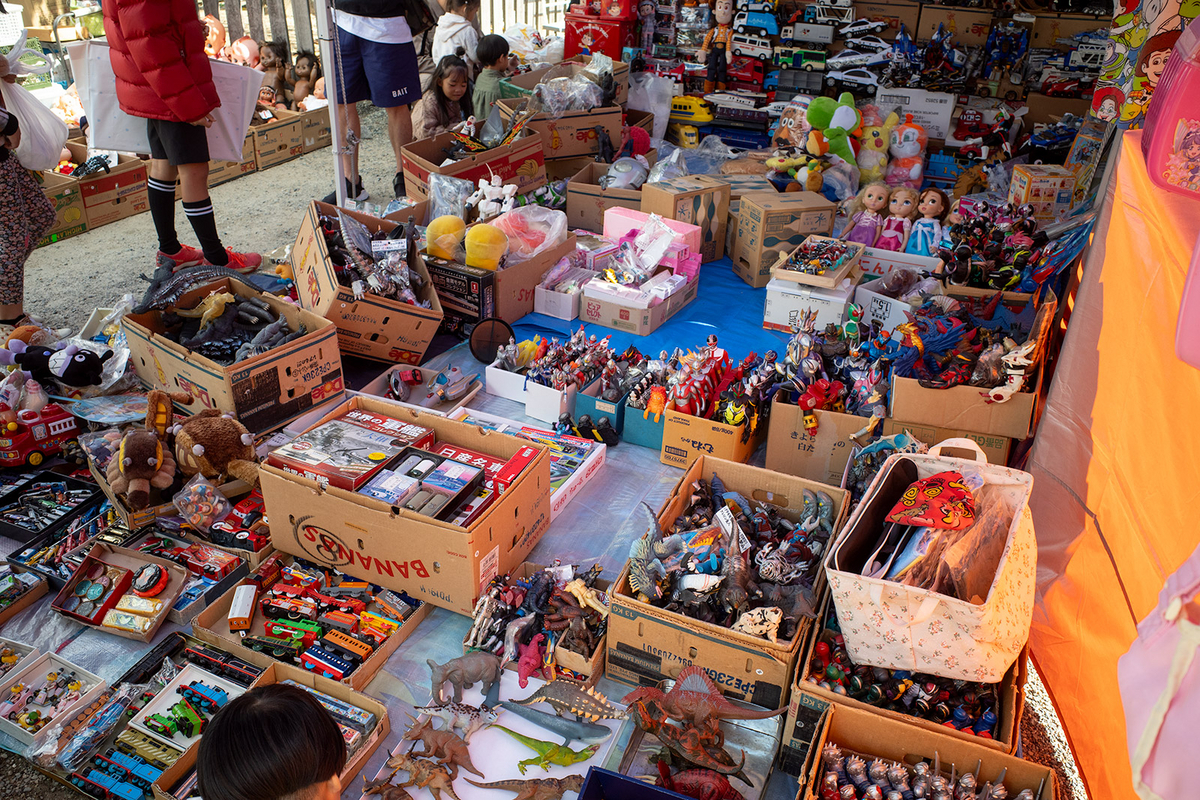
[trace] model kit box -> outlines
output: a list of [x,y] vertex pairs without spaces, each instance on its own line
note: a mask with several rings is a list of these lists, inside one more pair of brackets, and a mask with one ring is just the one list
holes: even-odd
[[304,148],[303,122],[300,113],[274,108],[275,120],[260,126],[252,126],[257,167],[260,170],[291,160],[303,154]]
[[778,472],[839,486],[854,445],[851,435],[867,426],[869,418],[832,411],[817,410],[813,412],[817,424],[816,435],[809,435],[804,426],[802,410],[793,402],[782,402],[778,391],[772,401],[765,460],[765,468]]
[[[79,179],[80,192],[83,198],[87,213],[88,228],[95,228],[148,210],[147,177],[147,163],[133,156],[119,155],[117,165],[111,166],[107,172],[103,170]],[[85,143],[67,142],[66,146],[76,163],[83,163],[87,158],[88,149]]]
[[662,217],[698,226],[702,232],[702,240],[697,252],[701,252],[702,262],[707,263],[721,258],[724,253],[731,189],[729,185],[707,175],[695,175],[644,184],[642,191],[641,211],[656,214]]
[[39,247],[69,238],[84,232],[89,228],[86,207],[80,188],[79,181],[75,178],[48,171],[39,174],[43,192],[54,208],[56,221],[49,231],[38,243]]
[[335,327],[329,320],[234,280],[224,279],[184,294],[176,304],[181,308],[192,308],[213,291],[226,291],[242,297],[256,297],[287,318],[289,330],[297,330],[302,323],[307,333],[283,345],[229,366],[221,365],[191,351],[166,336],[161,311],[125,315],[120,322],[130,349],[130,361],[139,378],[150,387],[189,392],[193,398],[191,405],[176,407],[186,415],[214,407],[232,414],[254,434],[281,427],[313,407],[344,395],[342,368]]
[[303,139],[303,154],[332,145],[332,136],[329,106],[322,108],[301,112],[302,133]]
[[1007,202],[1020,205],[1029,204],[1033,209],[1034,218],[1043,224],[1059,220],[1069,213],[1076,184],[1076,174],[1070,169],[1062,165],[1029,164],[1014,166]]
[[427,428],[379,414],[352,411],[318,425],[269,453],[267,462],[288,472],[308,478],[326,486],[332,486],[349,491],[357,491],[383,466],[407,447],[430,448],[433,443],[433,432]]
[[[422,258],[413,259],[413,268],[424,281],[423,286],[413,288],[418,299],[429,304],[429,308],[367,293],[358,299],[351,288],[339,283],[320,224],[321,215],[336,215],[338,208],[313,200],[302,220],[291,255],[291,264],[298,297],[302,307],[331,321],[336,326],[338,347],[348,354],[379,361],[419,365],[443,318],[441,305]],[[418,225],[426,222],[426,205],[419,204],[382,219],[358,212],[341,210],[347,216],[362,223],[371,231],[390,230],[413,216]]]
[[774,191],[767,193],[747,194],[742,197],[737,211],[737,231],[731,256],[734,272],[753,288],[762,288],[771,281],[771,270],[781,254],[790,253],[811,234],[828,235],[832,233],[835,214],[835,205],[819,194],[807,191],[783,194]]
[[[612,587],[605,675],[615,680],[636,685],[651,685],[676,676],[686,666],[701,664],[728,695],[769,708],[781,708],[786,702],[807,624],[802,624],[791,641],[781,640],[776,643],[674,613],[638,600],[630,588],[627,565]],[[694,481],[718,474],[727,487],[757,501],[775,506],[783,516],[795,520],[802,510],[804,489],[826,492],[835,501],[834,530],[838,530],[846,511],[847,493],[841,489],[703,455],[691,464],[657,514],[659,522],[667,531],[689,503]]]
[[429,174],[436,173],[459,178],[475,184],[482,178],[489,178],[493,175],[500,177],[504,183],[517,185],[519,194],[529,192],[542,186],[546,179],[544,146],[541,136],[532,131],[510,143],[445,164],[446,158],[445,150],[454,141],[448,132],[429,139],[416,141],[404,146],[401,151],[401,158],[408,196],[418,200],[427,199]]
[[[241,162],[213,160],[209,162],[209,172],[208,185],[212,187],[249,173],[257,171],[258,165],[255,147],[254,134],[252,130],[247,132],[243,145]],[[181,188],[177,183],[176,190],[176,199],[181,199]]]
[[[921,89],[897,88],[881,88],[876,91],[876,102],[881,108],[896,107],[898,115],[903,119],[911,113],[914,122],[924,127],[929,139],[945,139],[950,132],[951,119],[957,102],[957,96],[950,93],[932,92]],[[933,6],[931,8],[939,9],[945,7]],[[962,9],[952,9],[956,13]]]
[[[335,487],[326,487],[268,464],[260,468],[261,487],[276,549],[323,565],[346,570],[360,578],[469,616],[480,593],[493,576],[519,566],[550,524],[550,475],[548,454],[540,446],[538,455],[481,517],[465,528],[423,516]],[[331,420],[351,410],[364,410],[433,429],[437,441],[457,444],[507,461],[531,443],[472,425],[413,410],[360,394],[350,399],[325,418]]]

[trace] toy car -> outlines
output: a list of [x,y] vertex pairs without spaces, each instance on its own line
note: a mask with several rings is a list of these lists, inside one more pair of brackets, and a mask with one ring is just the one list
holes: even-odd
[[1078,98],[1091,91],[1094,80],[1075,78],[1063,79],[1065,80],[1049,81],[1042,86],[1042,93],[1051,97]]
[[769,60],[772,55],[772,45],[770,40],[747,34],[734,34],[730,40],[730,48],[734,55]]
[[713,118],[712,112],[704,101],[696,97],[684,95],[675,97],[672,101],[670,117],[671,121],[697,123],[710,122]]
[[717,92],[704,95],[705,101],[719,107],[726,106],[753,109],[757,107],[758,103],[765,99],[765,96],[760,94],[743,93]]
[[667,129],[667,139],[678,146],[685,148],[696,148],[699,144],[699,132],[696,126],[684,123],[676,122],[669,122]]
[[858,88],[874,90],[878,88],[878,76],[866,69],[857,68],[841,71],[831,71],[826,73],[826,84],[831,87],[835,86],[839,83]]
[[455,366],[437,373],[428,385],[430,396],[434,396],[442,402],[452,402],[465,396],[473,385],[478,382],[478,374],[468,376]]
[[790,101],[776,101],[770,103],[762,109],[768,113],[771,117],[780,117],[783,113],[790,103]]
[[823,70],[827,67],[828,60],[824,51],[785,47],[780,47],[775,49],[774,60],[776,65],[784,68],[801,69],[806,71]]
[[49,403],[39,411],[24,409],[18,412],[15,421],[0,429],[0,466],[11,466],[20,465],[39,466],[48,458],[59,454],[64,443],[77,437],[78,431],[74,416],[56,403]]
[[763,90],[766,92],[771,92],[778,88],[779,80],[779,70],[775,70],[766,74],[763,84]]
[[854,38],[884,30],[888,25],[888,21],[876,21],[861,19],[850,23],[839,29],[838,33],[842,38],[849,39]]
[[756,58],[742,57],[735,57],[729,65],[727,72],[728,79],[738,88],[737,84],[746,84],[752,86],[751,91],[756,91],[760,89],[765,79],[765,69],[762,61]]
[[751,12],[759,12],[773,14],[775,10],[775,3],[771,0],[738,0],[736,7],[738,11]]
[[738,33],[753,33],[763,37],[774,36],[779,34],[778,22],[773,13],[751,12],[742,12],[735,16],[732,27]]
[[883,40],[877,36],[872,35],[868,35],[848,40],[844,43],[847,47],[862,52],[868,51],[879,52],[892,51],[892,44]]

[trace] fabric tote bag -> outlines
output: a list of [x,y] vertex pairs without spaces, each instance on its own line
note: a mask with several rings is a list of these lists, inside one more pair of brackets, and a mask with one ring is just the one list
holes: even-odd
[[[81,102],[84,106],[90,126],[88,137],[90,147],[125,152],[148,153],[150,149],[145,119],[129,115],[120,108],[116,92],[116,80],[111,64],[108,44],[88,40],[83,46],[69,49],[74,73],[84,78],[78,82]],[[254,69],[216,60],[210,60],[214,83],[222,105],[213,112],[214,122],[207,132],[211,160],[241,162],[244,140],[254,111],[264,74]]]
[[1194,732],[1200,711],[1200,621],[1193,621],[1185,608],[1200,591],[1200,547],[1167,580],[1160,594],[1157,607],[1137,625],[1138,637],[1117,663],[1118,685],[1124,707],[1128,746],[1135,790],[1142,800],[1179,800],[1196,797]]

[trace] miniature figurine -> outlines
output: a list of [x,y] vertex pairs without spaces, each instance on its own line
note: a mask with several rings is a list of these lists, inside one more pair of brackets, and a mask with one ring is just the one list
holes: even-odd
[[476,682],[482,682],[485,695],[491,690],[492,686],[500,681],[501,670],[499,658],[492,654],[481,652],[473,652],[439,665],[431,659],[426,659],[431,671],[431,694],[435,703],[441,704],[445,703],[444,684],[448,681],[454,685],[453,702],[461,704],[463,688],[469,688]]
[[545,648],[542,643],[545,638],[544,634],[538,633],[526,644],[518,644],[520,655],[518,662],[518,680],[521,688],[526,688],[528,684],[528,678],[539,674],[545,680],[551,680],[554,672],[544,663],[544,654]]
[[435,759],[448,768],[452,780],[457,779],[459,768],[481,777],[486,777],[472,765],[466,742],[453,733],[451,729],[435,730],[432,726],[432,720],[428,718],[421,719],[413,718],[414,723],[402,737],[402,741],[419,741],[422,746],[421,752],[411,751],[412,756]]
[[707,769],[684,769],[672,775],[665,760],[660,759],[657,763],[659,775],[656,785],[698,800],[744,800],[743,795],[735,789],[724,775]]
[[777,632],[784,616],[781,608],[773,607],[763,607],[742,613],[735,624],[730,628],[732,630],[762,637],[773,643],[777,642]]
[[629,713],[635,725],[642,730],[656,737],[671,753],[682,761],[724,775],[732,775],[748,785],[754,785],[750,778],[744,774],[745,752],[741,753],[740,761],[735,762],[731,755],[723,749],[719,728],[714,724],[712,728],[701,731],[691,727],[684,728],[672,724],[667,720],[662,708],[652,699],[643,698],[630,702]]
[[478,189],[466,199],[464,207],[467,212],[474,208],[478,208],[479,220],[488,219],[513,210],[515,206],[515,196],[517,192],[517,186],[513,184],[504,184],[502,178],[497,175],[492,175],[490,181],[480,177],[478,184]]
[[905,248],[905,253],[929,257],[935,254],[942,238],[942,224],[948,212],[950,202],[944,192],[936,188],[929,188],[921,192],[918,207],[921,217],[912,226]]
[[558,677],[542,686],[532,695],[522,700],[509,701],[517,705],[528,706],[538,702],[545,702],[553,707],[558,713],[569,712],[581,719],[587,719],[595,722],[602,718],[617,719],[624,717],[624,713],[611,704],[604,695],[592,688],[568,678]]
[[550,714],[518,704],[501,700],[500,706],[509,712],[563,738],[566,745],[575,740],[585,743],[605,740],[613,732],[605,726],[554,714]]
[[479,708],[467,704],[450,702],[444,705],[433,705],[414,708],[418,715],[427,715],[440,718],[446,723],[446,730],[461,729],[463,741],[469,744],[470,740],[474,733],[487,727],[494,723],[499,713],[493,709],[485,708]]
[[787,710],[786,706],[773,710],[757,710],[736,704],[722,696],[720,690],[702,667],[692,665],[681,670],[671,690],[665,693],[660,689],[653,687],[641,687],[626,695],[622,702],[629,704],[639,701],[653,701],[666,717],[702,729],[715,728],[718,721],[723,719],[746,720],[766,719],[781,714]]
[[581,775],[571,775],[564,778],[551,778],[520,780],[509,780],[486,783],[478,783],[467,779],[468,783],[479,788],[517,792],[513,800],[560,800],[565,792],[580,792],[585,778]]
[[709,94],[717,89],[726,89],[730,39],[732,32],[731,24],[733,17],[733,0],[714,0],[712,8],[714,18],[717,24],[705,36],[698,55],[707,65],[706,79],[704,85],[704,91]]
[[525,774],[529,766],[539,766],[546,772],[551,765],[568,767],[574,764],[586,761],[593,757],[599,749],[600,744],[593,744],[576,751],[565,745],[559,745],[525,736],[500,725],[495,727],[536,752],[536,756],[517,762],[517,766],[521,774]]
[[874,247],[886,220],[880,212],[888,205],[890,190],[886,184],[877,182],[866,185],[851,204],[849,217],[841,237],[842,240],[863,244],[869,247]]
[[878,249],[903,252],[912,228],[912,222],[917,213],[918,195],[916,191],[908,187],[900,186],[892,189],[889,200],[889,215],[874,246]]
[[388,779],[388,784],[396,773],[402,770],[409,772],[409,779],[397,785],[401,788],[412,786],[428,790],[436,800],[441,800],[441,793],[445,792],[453,800],[459,800],[452,787],[452,779],[447,768],[436,762],[415,758],[405,753],[395,753],[387,760],[386,765],[394,771]]

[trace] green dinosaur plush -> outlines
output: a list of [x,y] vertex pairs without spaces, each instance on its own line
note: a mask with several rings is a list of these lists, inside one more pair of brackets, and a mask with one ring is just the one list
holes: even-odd
[[809,137],[807,150],[813,155],[819,156],[828,152],[839,156],[852,165],[856,163],[856,158],[850,137],[858,137],[861,126],[861,115],[855,107],[853,95],[844,91],[839,98],[817,97],[810,102],[806,114],[806,119],[812,128]]
[[547,741],[537,740],[523,735],[499,725],[492,726],[505,732],[518,741],[536,752],[537,756],[518,762],[519,772],[524,775],[528,766],[541,766],[544,771],[548,771],[548,765],[568,766],[589,760],[598,750],[600,745],[596,744],[585,747],[577,751],[563,745],[558,745]]

